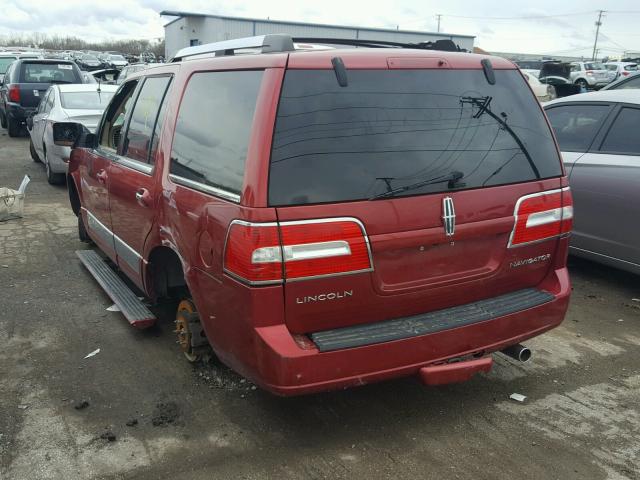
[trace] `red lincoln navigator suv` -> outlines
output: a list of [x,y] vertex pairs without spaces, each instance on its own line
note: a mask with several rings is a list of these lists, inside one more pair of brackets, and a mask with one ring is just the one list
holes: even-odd
[[511,62],[497,57],[438,50],[428,44],[405,45],[362,41],[319,41],[351,44],[361,48],[308,47],[285,35],[269,35],[186,48],[169,64],[148,69],[126,80],[110,102],[95,135],[70,122],[55,125],[55,142],[73,146],[67,185],[82,240],[93,242],[104,255],[90,249],[77,254],[135,327],[149,327],[156,319],[109,266],[113,265],[152,300],[175,299],[178,343],[188,358],[194,361],[209,344],[220,360],[272,393],[292,395],[359,385],[400,376],[417,375],[428,385],[464,380],[491,367],[492,353],[501,351],[525,360],[531,352],[518,344],[562,323],[571,290],[565,262],[572,220],[571,195],[552,131],[526,80]]

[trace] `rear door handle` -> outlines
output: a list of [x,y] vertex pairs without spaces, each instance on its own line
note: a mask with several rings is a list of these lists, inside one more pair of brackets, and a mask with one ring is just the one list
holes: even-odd
[[144,207],[148,207],[150,204],[151,197],[149,192],[146,188],[141,188],[135,193],[135,197],[138,204]]
[[107,174],[105,170],[101,170],[95,175],[99,183],[105,184],[107,179]]

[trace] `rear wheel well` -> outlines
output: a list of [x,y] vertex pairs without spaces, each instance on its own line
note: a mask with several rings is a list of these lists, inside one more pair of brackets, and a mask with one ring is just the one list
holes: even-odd
[[72,177],[68,175],[67,181],[69,196],[71,207],[75,215],[78,216],[80,215],[80,211],[81,205],[78,193],[76,188],[75,183]]
[[182,263],[178,255],[171,249],[167,247],[157,247],[150,253],[147,269],[147,274],[148,282],[156,299],[164,298],[168,299],[179,300],[189,296],[189,292],[184,273]]

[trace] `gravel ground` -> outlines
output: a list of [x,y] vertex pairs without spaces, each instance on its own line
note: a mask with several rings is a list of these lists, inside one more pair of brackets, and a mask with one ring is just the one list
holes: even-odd
[[[0,479],[226,479],[301,478],[556,479],[640,479],[640,341],[640,283],[638,277],[577,259],[570,260],[574,289],[569,315],[562,326],[528,343],[534,354],[531,363],[518,364],[497,354],[494,371],[463,384],[428,389],[411,378],[338,392],[288,399],[273,397],[216,363],[192,367],[181,357],[173,337],[170,315],[165,315],[157,327],[144,332],[133,330],[119,313],[104,310],[112,303],[78,262],[73,250],[86,247],[76,239],[76,221],[68,205],[65,188],[47,185],[43,167],[29,159],[28,139],[10,139],[3,129],[0,134],[0,186],[17,186],[25,172],[33,177],[27,193],[24,219],[0,223],[0,435]],[[528,396],[522,404],[508,398],[514,391]],[[100,353],[84,360],[85,356],[99,347]]]

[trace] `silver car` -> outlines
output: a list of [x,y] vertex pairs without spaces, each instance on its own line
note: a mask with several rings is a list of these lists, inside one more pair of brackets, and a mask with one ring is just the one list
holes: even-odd
[[54,144],[52,136],[52,124],[61,121],[71,121],[81,123],[94,133],[102,116],[103,111],[118,88],[114,85],[84,84],[52,84],[43,96],[34,115],[26,120],[30,136],[30,152],[34,161],[44,163],[49,183],[54,184],[64,183],[68,165],[71,148],[58,146]]
[[574,226],[570,248],[573,254],[625,270],[640,274],[640,159],[640,90],[622,89],[579,94],[545,103],[544,108],[556,134],[574,198]]
[[571,62],[571,73],[570,75],[571,81],[585,89],[591,88],[598,89],[603,87],[615,79],[615,72],[611,72],[600,62],[592,61],[594,62]]

